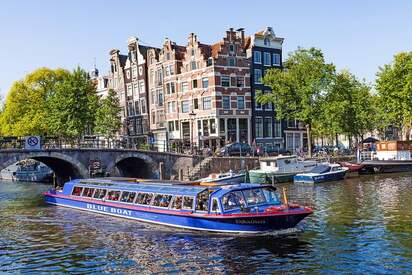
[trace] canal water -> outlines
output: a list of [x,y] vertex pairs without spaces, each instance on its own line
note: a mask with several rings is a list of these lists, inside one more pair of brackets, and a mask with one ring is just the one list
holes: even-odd
[[340,182],[311,185],[283,184],[287,189],[291,201],[308,204],[315,208],[315,214],[305,220],[297,232],[275,236],[248,237],[220,235],[177,230],[85,212],[44,205],[41,193],[50,187],[42,184],[0,182],[0,273],[60,272],[77,274],[88,273],[183,273],[293,273],[297,272],[331,274],[337,273],[378,274],[412,273],[412,175],[373,176],[352,177]]

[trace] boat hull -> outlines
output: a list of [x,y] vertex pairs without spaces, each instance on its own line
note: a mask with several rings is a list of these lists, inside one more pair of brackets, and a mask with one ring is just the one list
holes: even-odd
[[412,172],[412,161],[407,160],[401,161],[403,160],[377,160],[373,161],[366,161],[362,162],[363,167],[359,170],[359,174],[371,174],[388,173],[411,172]]
[[199,180],[199,182],[216,183],[229,183],[234,184],[241,183],[245,182],[245,174],[241,174],[239,175],[225,178],[210,180],[205,181]]
[[295,173],[283,173],[267,172],[256,170],[251,170],[253,171],[249,171],[250,183],[269,184],[280,183],[289,182],[293,182],[293,177],[297,174]]
[[44,194],[46,203],[66,207],[124,218],[141,221],[181,228],[195,230],[228,233],[266,233],[279,230],[289,229],[294,227],[307,216],[313,212],[307,208],[293,209],[276,213],[270,213],[252,214],[248,213],[242,214],[223,215],[215,214],[195,214],[191,212],[183,213],[178,212],[173,214],[168,210],[164,210],[150,211],[146,208],[132,205],[123,205],[88,199],[75,199],[69,196],[56,195],[48,192]]
[[294,182],[312,183],[316,183],[332,181],[336,181],[344,179],[345,176],[347,171],[345,170],[341,170],[343,171],[338,171],[331,173],[320,174],[314,175],[309,173],[307,174],[299,174],[294,177]]

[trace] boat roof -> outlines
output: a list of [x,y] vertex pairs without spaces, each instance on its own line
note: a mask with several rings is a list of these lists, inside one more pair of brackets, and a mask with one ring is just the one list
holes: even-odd
[[315,166],[312,170],[311,168],[310,173],[325,173],[329,171],[330,171],[331,167],[330,165],[317,165],[319,166]]
[[85,187],[102,188],[113,189],[125,191],[130,191],[168,194],[175,195],[177,194],[191,196],[195,196],[199,193],[210,188],[208,186],[190,185],[186,184],[186,185],[173,184],[166,181],[162,183],[160,182],[143,181],[139,182],[117,181],[102,179],[80,179],[78,180],[74,180],[66,183],[64,187],[70,188],[70,190],[73,185],[77,185]]
[[133,183],[125,181],[116,181],[105,179],[77,179],[68,182],[64,185],[64,189],[70,193],[74,185],[93,188],[105,188],[114,190],[129,191],[156,193],[175,195],[195,196],[203,191],[208,190],[217,191],[218,195],[223,195],[231,191],[253,188],[265,187],[265,185],[253,183],[241,183],[233,184],[211,185],[180,184],[167,183],[167,181],[157,183],[148,181],[146,182]]
[[279,156],[268,157],[260,158],[260,161],[279,160],[282,159],[295,159],[298,157],[295,155],[286,155],[288,156],[281,155],[277,155]]

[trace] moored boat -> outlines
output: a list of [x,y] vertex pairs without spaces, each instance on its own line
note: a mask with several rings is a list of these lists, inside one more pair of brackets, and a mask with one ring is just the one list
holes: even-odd
[[310,170],[317,165],[317,162],[312,160],[300,160],[295,156],[279,156],[275,157],[261,158],[260,161],[260,169],[253,170],[249,170],[250,182],[254,183],[267,184],[272,184],[276,183],[289,182],[293,181],[293,177],[298,173],[306,172]]
[[294,178],[294,182],[315,183],[325,182],[330,181],[335,181],[344,179],[346,173],[349,169],[338,164],[322,164],[312,169],[310,172],[306,173],[297,174]]
[[62,190],[51,190],[44,193],[46,203],[56,205],[135,220],[181,228],[206,231],[230,233],[266,233],[278,230],[290,229],[296,226],[299,222],[312,213],[312,209],[296,205],[283,205],[274,187],[255,184],[228,184],[220,186],[179,185],[149,182],[135,183],[98,179],[73,180],[66,183]]
[[363,168],[364,164],[355,163],[347,162],[340,162],[339,164],[343,167],[344,167],[348,168],[348,172],[352,172],[353,173],[358,172]]
[[209,177],[199,179],[195,182],[212,183],[220,183],[218,184],[225,183],[240,183],[245,182],[245,173],[235,173],[232,171],[230,171],[226,173],[213,173],[208,176]]

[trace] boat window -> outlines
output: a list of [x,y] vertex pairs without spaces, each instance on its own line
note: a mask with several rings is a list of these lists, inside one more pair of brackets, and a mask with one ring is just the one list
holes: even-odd
[[193,208],[194,201],[194,197],[192,197],[184,196],[183,199],[183,209],[190,210],[194,209]]
[[183,197],[181,196],[175,196],[172,202],[171,207],[173,209],[179,210],[182,209],[182,205]]
[[94,193],[93,197],[97,199],[103,199],[105,196],[107,192],[107,190],[105,189],[96,189],[95,193]]
[[136,192],[131,192],[125,191],[122,193],[121,202],[133,203],[134,200],[136,196]]
[[264,203],[266,203],[266,199],[261,188],[257,188],[259,189],[255,189],[243,190],[243,193],[245,197],[247,205],[254,205]]
[[137,204],[146,205],[150,205],[151,201],[153,197],[153,194],[151,193],[138,193],[136,201]]
[[172,195],[157,194],[154,198],[153,203],[152,205],[158,207],[165,207],[165,208],[169,207],[170,202],[172,198]]
[[264,187],[266,188],[262,188],[262,190],[265,196],[267,202],[270,203],[274,203],[278,204],[281,203],[280,200],[278,193],[273,189],[269,187]]
[[82,192],[83,188],[84,187],[79,187],[77,186],[73,188],[72,195],[76,196],[80,196]]
[[216,213],[219,212],[221,211],[219,211],[218,200],[215,198],[214,197],[212,204],[212,212]]
[[241,191],[233,191],[223,196],[222,201],[223,206],[224,210],[229,210],[242,207],[246,207],[245,201],[244,199]]
[[209,194],[208,190],[205,190],[197,195],[196,208],[197,211],[208,211],[209,203]]
[[84,197],[89,197],[91,198],[93,194],[94,190],[94,188],[84,188],[82,195]]
[[108,193],[107,199],[110,200],[114,201],[118,201],[119,200],[121,191],[118,191],[110,190]]

